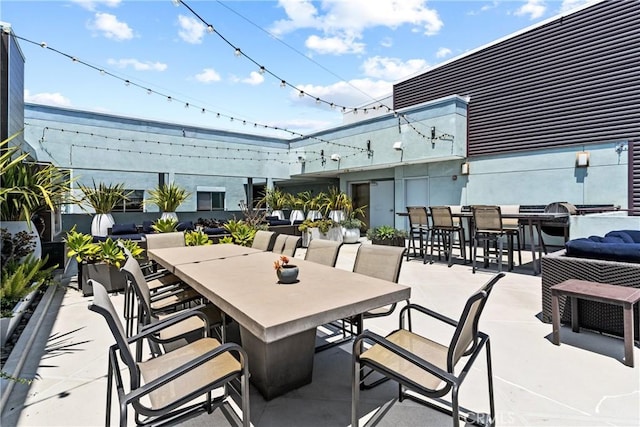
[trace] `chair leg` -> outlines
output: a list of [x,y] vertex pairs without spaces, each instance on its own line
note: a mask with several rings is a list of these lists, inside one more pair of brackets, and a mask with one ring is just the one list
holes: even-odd
[[250,392],[249,383],[249,376],[248,371],[242,375],[241,382],[242,404],[242,414],[243,412],[242,422],[244,427],[250,427],[251,424],[250,419],[250,409],[249,396]]
[[105,427],[110,427],[111,411],[112,396],[113,386],[113,370],[110,357],[108,361],[107,386],[106,412],[105,423]]
[[452,388],[452,410],[453,426],[455,427],[459,427],[460,424],[459,415],[458,390],[458,385],[454,384]]
[[490,420],[489,424],[491,427],[495,426],[495,408],[493,388],[492,366],[491,359],[490,342],[487,338],[485,349],[487,360],[488,385],[489,396],[490,412]]
[[473,238],[472,258],[472,273],[474,273],[475,275],[476,269],[476,264],[477,248],[477,244],[478,244],[476,235]]
[[464,229],[460,228],[458,231],[459,235],[460,250],[463,261],[466,265],[467,262],[466,251],[466,243],[464,233]]
[[359,427],[358,409],[359,405],[359,393],[360,387],[359,382],[360,368],[360,364],[354,356],[353,370],[352,373],[352,397],[351,420],[351,427]]

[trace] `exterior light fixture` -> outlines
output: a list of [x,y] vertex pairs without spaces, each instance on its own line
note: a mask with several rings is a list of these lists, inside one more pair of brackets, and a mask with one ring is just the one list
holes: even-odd
[[397,151],[402,151],[403,149],[403,145],[402,141],[398,141],[393,144],[393,149]]
[[332,157],[330,157],[332,161],[340,161],[341,157],[339,154],[335,153],[330,156]]
[[470,164],[467,162],[465,162],[461,164],[461,175],[468,175],[470,170]]
[[576,153],[576,157],[575,166],[578,167],[589,167],[590,153],[586,151],[581,151],[583,152],[578,152]]

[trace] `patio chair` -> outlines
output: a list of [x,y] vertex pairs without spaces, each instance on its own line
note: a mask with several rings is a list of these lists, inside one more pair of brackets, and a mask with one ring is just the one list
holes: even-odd
[[[503,228],[506,230],[513,230],[514,236],[517,240],[517,244],[514,248],[518,250],[519,264],[522,264],[521,257],[521,249],[523,248],[524,238],[525,233],[524,230],[526,223],[516,218],[502,218]],[[501,210],[501,214],[520,214],[520,205],[500,205]]]
[[272,251],[276,237],[276,233],[274,232],[266,231],[262,230],[258,230],[256,233],[251,247],[257,249],[264,251]]
[[519,231],[512,229],[504,229],[502,223],[501,210],[499,206],[472,206],[473,226],[472,272],[475,273],[476,269],[477,253],[478,246],[482,246],[484,263],[487,267],[492,254],[498,266],[498,272],[502,272],[503,244],[503,238],[506,237],[508,246],[508,268],[510,271],[513,267],[513,237]]
[[284,255],[290,257],[294,257],[296,252],[297,248],[301,246],[302,240],[301,236],[296,236],[283,234],[279,234],[276,238],[273,248],[273,252]]
[[[409,221],[409,246],[413,251],[412,256],[417,258],[417,250],[415,240],[418,239],[419,243],[420,256],[426,257],[426,243],[428,241],[431,230],[429,223],[427,208],[423,206],[407,206],[407,209]],[[407,257],[407,261],[409,261],[410,251],[407,251],[406,255]]]
[[[165,351],[169,351],[183,345],[190,340],[194,333],[205,327],[221,324],[222,316],[217,308],[211,305],[201,306],[202,297],[192,289],[173,288],[168,292],[158,294],[152,297],[148,286],[141,269],[136,260],[130,257],[125,263],[121,270],[126,277],[128,284],[134,292],[138,300],[137,318],[138,322],[138,332],[142,330],[147,326],[173,315],[182,308],[188,307],[193,304],[197,304],[206,316],[208,321],[206,325],[194,317],[188,322],[181,323],[166,329],[156,336],[150,336],[150,347],[154,354],[161,354],[160,345],[164,347]],[[128,337],[133,333],[132,328],[125,331]]]
[[314,239],[309,242],[305,256],[305,260],[310,261],[335,268],[342,242],[332,241],[333,240]]
[[[352,427],[359,426],[358,410],[360,389],[362,388],[361,369],[367,367],[399,383],[399,401],[407,398],[453,415],[453,426],[459,426],[460,410],[467,412],[464,419],[470,421],[489,421],[488,425],[495,425],[495,412],[489,335],[478,330],[479,319],[494,285],[505,273],[498,273],[468,299],[458,321],[451,319],[424,307],[414,304],[410,304],[402,308],[399,318],[400,324],[399,329],[384,337],[366,330],[354,340],[352,356],[353,363],[352,376]],[[471,413],[466,409],[459,406],[458,399],[459,388],[483,348],[486,349],[490,415]],[[424,314],[455,328],[450,342],[445,345],[412,331],[412,316]],[[451,392],[451,402],[446,402],[440,398]],[[467,361],[461,369],[456,369],[463,358]],[[372,345],[367,350],[364,345],[365,342]]]
[[[208,337],[205,328],[203,337],[181,348],[145,361],[134,359],[129,346],[187,319],[196,315],[206,321],[198,311],[185,312],[166,321],[157,323],[135,336],[127,339],[122,324],[104,287],[93,280],[94,298],[88,308],[104,317],[116,342],[109,349],[109,359],[105,426],[111,426],[111,401],[114,379],[119,402],[121,427],[127,426],[128,406],[132,406],[135,413],[135,420],[138,425],[147,424],[157,425],[167,420],[176,424],[181,418],[203,409],[210,413],[228,400],[228,388],[238,391],[232,383],[239,380],[243,426],[250,426],[249,385],[249,376],[247,355],[240,345],[231,343],[221,344],[218,340]],[[120,361],[124,363],[129,372],[128,388],[125,389]],[[223,388],[222,394],[212,400],[212,390]],[[204,401],[193,402],[205,395]]]
[[[454,223],[450,206],[432,206],[430,209],[432,220],[432,225],[430,245],[430,263],[433,263],[433,255],[436,237],[438,245],[438,257],[440,258],[441,249],[444,249],[445,257],[448,262],[448,266],[451,267],[453,261],[452,250],[454,246],[454,234],[458,234],[457,246],[464,261],[466,264],[466,244],[463,227],[458,223]],[[426,263],[426,251],[423,262]]]

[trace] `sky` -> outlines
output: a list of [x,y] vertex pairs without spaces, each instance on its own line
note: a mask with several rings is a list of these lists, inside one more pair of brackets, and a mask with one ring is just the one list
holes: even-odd
[[588,2],[584,0],[511,0],[507,1],[419,0],[263,0],[259,1],[167,0],[0,0],[0,21],[10,24],[25,57],[25,101],[132,117],[288,138],[342,124],[342,108],[361,107],[391,94],[393,84],[460,55]]

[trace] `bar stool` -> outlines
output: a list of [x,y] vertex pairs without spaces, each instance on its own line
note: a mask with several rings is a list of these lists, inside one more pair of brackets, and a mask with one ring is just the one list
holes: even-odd
[[[418,257],[415,242],[416,237],[419,241],[420,256],[424,258],[426,255],[426,251],[425,244],[428,240],[431,229],[429,223],[427,209],[425,206],[408,206],[407,209],[409,220],[409,248],[413,250],[413,254],[410,256]],[[408,249],[406,255],[408,262],[410,253]]]
[[[466,264],[466,243],[464,234],[464,230],[460,223],[455,224],[453,220],[451,209],[449,206],[432,206],[430,209],[432,222],[431,237],[430,263],[433,263],[433,255],[436,237],[438,244],[438,255],[440,258],[440,251],[443,247],[449,268],[452,264],[452,250],[454,246],[454,234],[458,232],[458,241],[457,246],[464,261]],[[423,261],[426,264],[426,252]]]

